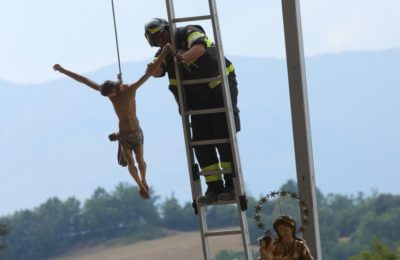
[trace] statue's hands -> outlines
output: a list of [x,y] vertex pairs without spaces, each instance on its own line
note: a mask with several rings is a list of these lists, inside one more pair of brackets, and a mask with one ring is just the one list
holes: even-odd
[[162,69],[159,65],[159,67],[156,67],[156,64],[152,63],[148,63],[147,66],[146,72],[144,73],[148,74],[152,75],[150,76],[156,77],[160,76],[162,73]]
[[54,70],[56,71],[63,72],[64,70],[64,68],[59,64],[55,64],[53,67]]
[[122,83],[122,73],[118,73],[117,76],[118,82],[121,83]]
[[152,74],[153,67],[153,63],[148,63],[147,66],[145,73],[148,74],[146,73]]

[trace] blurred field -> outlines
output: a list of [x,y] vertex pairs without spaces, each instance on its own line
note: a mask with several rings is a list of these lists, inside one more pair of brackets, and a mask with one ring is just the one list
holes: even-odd
[[[197,232],[190,232],[176,233],[164,238],[160,239],[145,241],[129,245],[117,245],[108,247],[100,246],[72,252],[61,257],[55,258],[52,260],[129,260],[135,259],[146,260],[200,260],[204,259],[203,256],[200,233],[196,231]],[[228,236],[220,238],[209,238],[211,251],[214,255],[221,250],[241,251],[243,248],[240,236],[234,235],[236,236]]]

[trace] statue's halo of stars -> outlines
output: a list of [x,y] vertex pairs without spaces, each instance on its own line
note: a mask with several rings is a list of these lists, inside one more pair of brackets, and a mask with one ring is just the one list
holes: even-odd
[[302,218],[302,224],[295,233],[304,231],[309,219],[309,211],[306,204],[304,200],[300,199],[299,195],[296,193],[288,191],[273,191],[268,194],[260,198],[256,206],[255,207],[255,215],[254,217],[256,225],[259,229],[263,230],[265,234],[270,234],[271,232],[270,230],[265,228],[267,227],[265,225],[262,221],[262,208],[264,204],[266,204],[272,199],[277,197],[278,198],[288,197],[299,202],[300,209],[300,213]]

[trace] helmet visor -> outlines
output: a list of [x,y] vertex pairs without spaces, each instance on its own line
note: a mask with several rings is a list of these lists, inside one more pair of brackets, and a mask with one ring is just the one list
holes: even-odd
[[151,46],[157,46],[157,39],[161,33],[165,31],[166,27],[165,25],[161,24],[160,25],[153,27],[146,28],[145,32],[145,36],[147,40]]

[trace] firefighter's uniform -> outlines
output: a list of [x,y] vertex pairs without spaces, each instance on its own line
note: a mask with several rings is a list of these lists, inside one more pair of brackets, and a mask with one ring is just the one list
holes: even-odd
[[[206,35],[202,27],[197,25],[188,25],[188,26],[177,28],[175,41],[176,45],[176,50],[185,52],[190,49],[193,45],[202,44],[206,47],[206,53],[195,61],[191,63],[183,63],[179,64],[182,80],[188,80],[209,78],[219,76],[218,60],[215,46],[212,42]],[[216,108],[224,107],[224,105],[221,82],[216,80],[209,83],[195,84],[187,85],[184,90],[188,109],[192,110]],[[194,141],[229,138],[225,112],[200,115],[191,115],[192,138]],[[230,148],[230,144],[219,144],[217,145],[204,145],[195,147],[195,155],[202,171],[225,169],[232,169],[232,153]],[[232,63],[227,59],[225,59],[226,67],[226,71],[228,78],[235,123],[236,131],[240,131],[240,127],[239,110],[237,106],[237,100],[238,92],[235,71]],[[174,59],[172,54],[165,59],[163,66],[163,75],[168,72],[169,82],[169,88],[178,102],[178,94],[175,73]],[[218,193],[223,192],[222,175],[212,175],[205,177],[208,189]],[[225,189],[233,191],[233,184],[231,175],[226,174],[225,178]],[[158,56],[162,49],[155,55]]]

